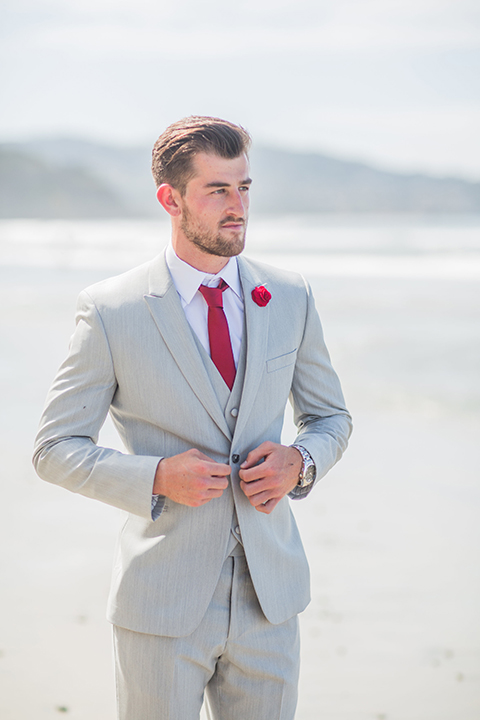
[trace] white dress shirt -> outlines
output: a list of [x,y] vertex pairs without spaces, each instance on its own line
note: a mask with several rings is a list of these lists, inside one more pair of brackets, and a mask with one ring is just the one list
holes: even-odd
[[244,319],[244,308],[243,293],[240,281],[236,256],[232,257],[221,271],[214,275],[198,270],[180,259],[176,254],[170,243],[166,251],[166,262],[182,304],[187,320],[206,351],[210,355],[208,331],[208,306],[203,296],[198,289],[202,284],[211,287],[217,287],[222,279],[230,286],[223,292],[223,304],[229,330],[235,364],[237,368],[240,352]]

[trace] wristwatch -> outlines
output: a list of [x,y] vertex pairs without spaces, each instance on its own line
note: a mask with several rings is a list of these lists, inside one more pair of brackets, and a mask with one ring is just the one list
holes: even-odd
[[300,471],[298,482],[296,487],[303,488],[309,486],[315,480],[316,474],[316,466],[310,454],[303,446],[294,444],[290,447],[296,448],[301,453],[303,461],[302,467]]

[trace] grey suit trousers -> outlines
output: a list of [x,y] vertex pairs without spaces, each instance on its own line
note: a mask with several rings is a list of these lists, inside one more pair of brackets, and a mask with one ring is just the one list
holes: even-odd
[[209,717],[213,720],[293,720],[296,706],[299,665],[299,636],[297,615],[278,626],[267,621],[258,603],[243,554],[227,557],[215,593],[204,617],[195,631],[186,637],[167,637],[138,633],[114,625],[118,712],[119,720],[198,720],[205,693]]

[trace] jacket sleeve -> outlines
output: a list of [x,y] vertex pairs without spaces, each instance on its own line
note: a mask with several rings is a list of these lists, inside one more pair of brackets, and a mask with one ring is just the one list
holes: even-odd
[[[310,287],[307,283],[307,309],[303,336],[298,351],[290,398],[294,412],[294,421],[298,431],[295,443],[303,446],[311,454],[316,466],[316,483],[330,470],[341,457],[346,448],[352,429],[351,417],[345,406],[345,402],[339,380],[331,364],[329,355],[324,341],[322,328]],[[297,497],[305,497],[307,493],[298,493]]]
[[132,455],[97,446],[99,432],[104,422],[117,386],[113,362],[108,341],[100,315],[88,293],[84,291],[80,294],[77,307],[76,326],[67,358],[61,366],[50,390],[36,439],[33,460],[36,471],[42,479],[151,520],[152,490],[155,473],[160,457]]

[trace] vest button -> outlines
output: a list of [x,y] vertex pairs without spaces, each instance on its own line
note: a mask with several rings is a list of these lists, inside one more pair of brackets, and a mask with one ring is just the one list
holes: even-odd
[[236,408],[232,408],[230,412],[231,416],[235,418],[238,416],[238,409]]
[[239,462],[240,456],[237,454],[233,454],[232,457],[232,462],[236,464],[237,463]]

